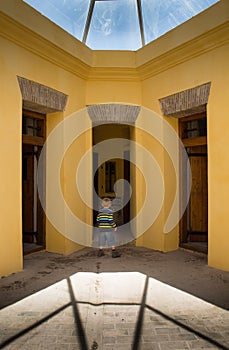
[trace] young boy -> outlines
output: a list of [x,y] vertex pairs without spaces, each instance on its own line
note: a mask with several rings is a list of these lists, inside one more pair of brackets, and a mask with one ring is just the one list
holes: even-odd
[[108,198],[103,198],[102,201],[102,208],[99,212],[97,216],[97,222],[99,230],[100,231],[98,235],[99,247],[98,255],[99,257],[104,256],[104,252],[103,248],[107,241],[108,247],[112,247],[112,257],[115,258],[120,257],[121,255],[116,249],[115,244],[114,231],[117,231],[117,227],[113,217],[113,212],[110,208],[111,204],[111,200]]

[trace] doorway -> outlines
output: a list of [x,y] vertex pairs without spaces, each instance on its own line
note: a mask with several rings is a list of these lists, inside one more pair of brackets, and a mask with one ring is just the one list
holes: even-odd
[[[115,138],[119,138],[127,140],[125,148],[121,150],[120,158],[109,159],[101,163],[101,159],[103,158],[103,152],[98,153],[94,152],[93,155],[93,169],[96,169],[94,177],[94,184],[95,194],[93,200],[95,208],[99,206],[97,202],[98,198],[108,197],[114,200],[113,209],[115,211],[114,216],[116,222],[118,226],[122,226],[130,221],[130,211],[129,190],[125,185],[120,192],[121,196],[116,196],[114,185],[119,180],[125,180],[130,182],[130,153],[128,140],[130,139],[130,126],[126,125],[108,124],[93,126],[93,146],[103,141]],[[96,225],[96,218],[98,211],[94,209],[93,214],[93,224]],[[99,168],[97,164],[101,164]],[[122,203],[126,203],[124,207]],[[116,209],[120,207],[120,210]]]
[[45,247],[45,215],[39,199],[37,187],[37,170],[39,158],[45,139],[45,115],[28,111],[23,111],[22,140],[22,224],[23,254],[25,255],[32,252],[46,248]]
[[[191,174],[191,179],[186,172],[186,176],[187,184],[191,186],[190,198],[185,212],[182,218],[180,226],[180,246],[189,249],[202,252],[207,253],[208,249],[208,172],[207,137],[207,127],[206,112],[189,117],[181,118],[179,123],[180,125],[180,135],[186,150],[190,164]],[[183,163],[180,167],[184,167]],[[182,172],[184,177],[184,172]]]

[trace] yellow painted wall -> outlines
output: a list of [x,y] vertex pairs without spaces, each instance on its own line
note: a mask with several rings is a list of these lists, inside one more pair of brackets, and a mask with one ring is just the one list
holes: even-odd
[[[62,120],[75,111],[85,106],[86,85],[85,81],[69,72],[62,69],[52,62],[48,61],[5,38],[0,37],[0,42],[1,50],[0,59],[1,81],[4,87],[0,97],[1,113],[1,148],[0,152],[2,165],[0,187],[1,198],[5,199],[2,203],[0,216],[1,232],[0,276],[7,275],[16,271],[20,271],[23,267],[22,244],[21,199],[21,147],[22,99],[17,77],[17,75],[50,87],[69,95],[66,112],[47,115],[47,129],[48,133]],[[63,237],[48,221],[46,231],[46,236],[47,250],[55,252],[67,254],[82,247]],[[87,149],[90,138],[85,137],[79,148]]]
[[[62,167],[60,170],[61,185],[64,198],[64,203],[50,203],[51,206],[59,207],[59,211],[62,215],[64,231],[58,230],[58,226],[55,222],[51,223],[47,218],[46,233],[46,250],[63,254],[69,254],[79,249],[83,249],[82,238],[77,235],[79,234],[87,236],[87,240],[83,240],[83,242],[90,244],[91,237],[91,232],[88,232],[86,228],[83,228],[79,225],[75,225],[75,236],[68,237],[68,230],[69,220],[66,214],[66,206],[84,223],[91,224],[91,210],[87,207],[83,203],[76,188],[76,170],[79,162],[83,154],[90,148],[92,142],[91,129],[90,131],[91,123],[88,116],[79,112],[81,107],[85,106],[84,98],[85,94],[85,82],[76,78],[71,81],[69,76],[66,80],[69,86],[64,92],[69,96],[66,111],[63,113],[56,113],[47,116],[47,123],[48,133],[55,131],[55,127],[58,127],[60,123],[65,123],[72,116],[80,130],[88,130],[81,135],[69,145],[62,162]],[[68,128],[63,127],[61,142],[63,148],[68,140]],[[90,188],[91,179],[90,177],[91,169],[88,169],[88,172],[85,172],[85,185],[87,189]],[[77,94],[75,89],[77,85]],[[50,180],[52,183],[52,174]],[[51,159],[47,162],[50,164]],[[87,197],[90,197],[90,192]]]
[[[91,230],[86,227],[81,227],[80,223],[74,225],[74,235],[68,236],[69,231],[67,227],[71,226],[71,220],[67,214],[67,208],[69,207],[73,214],[77,217],[84,223],[91,224],[91,210],[85,206],[77,190],[76,173],[81,158],[84,154],[91,146],[92,139],[91,132],[91,123],[89,117],[83,113],[77,111],[63,118],[63,113],[56,113],[48,116],[48,128],[51,132],[51,134],[56,132],[54,128],[63,125],[60,139],[58,136],[58,144],[56,147],[63,157],[59,170],[59,175],[61,191],[63,196],[63,201],[55,201],[55,187],[53,194],[52,189],[53,181],[56,177],[56,173],[52,168],[52,162],[56,157],[58,153],[48,155],[47,168],[47,205],[51,210],[55,210],[54,218],[47,218],[46,231],[46,250],[62,254],[69,254],[79,249],[82,249],[84,245],[90,244],[91,240]],[[84,132],[79,131],[79,136],[71,141],[69,141],[72,137],[71,133],[72,129],[67,126],[68,117],[72,119],[74,125],[75,123],[80,130],[88,130]],[[91,169],[89,168],[84,175],[86,192],[88,191],[87,198],[90,198],[91,194],[89,190],[91,186],[91,177],[89,176]],[[66,151],[61,151],[66,147]],[[83,242],[81,236],[78,235],[83,235]],[[88,163],[90,167],[91,162]]]
[[[208,160],[209,222],[208,232],[209,242],[208,255],[209,265],[220,269],[229,270],[229,241],[228,236],[229,224],[227,218],[228,213],[227,206],[221,206],[227,201],[229,181],[229,161],[228,144],[229,140],[227,136],[228,122],[227,114],[228,106],[228,75],[224,73],[227,71],[229,54],[228,45],[225,44],[220,47],[216,47],[210,51],[202,54],[152,77],[145,80],[142,84],[142,104],[160,113],[160,109],[158,101],[161,98],[202,84],[207,82],[211,82],[211,87],[208,106],[207,107],[208,131]],[[171,234],[167,235],[165,241],[165,250],[173,249],[176,245],[174,241],[178,242],[177,230],[173,240]],[[142,243],[148,247],[148,240],[146,236]],[[171,120],[176,125],[173,117]]]
[[[70,209],[75,217],[79,218],[79,222],[72,222],[71,218],[66,212],[65,221],[66,219],[67,238],[68,236],[68,229],[73,227],[73,235],[69,236],[70,240],[76,243],[71,246],[69,240],[66,240],[66,254],[77,250],[77,245],[84,246],[91,246],[92,242],[92,212],[91,208],[92,198],[92,155],[91,151],[92,141],[92,132],[90,119],[83,112],[83,116],[77,116],[77,123],[82,123],[83,129],[85,123],[84,116],[86,119],[87,131],[83,132],[69,147],[64,157],[62,164],[62,173],[63,177],[62,186],[62,191],[64,194],[64,199],[66,204]],[[89,157],[85,164],[81,168],[81,173],[78,173],[80,163],[89,149]]]
[[141,86],[140,82],[113,81],[98,81],[87,81],[86,104],[89,105],[103,103],[115,103],[134,104],[141,105]]
[[[0,235],[1,239],[0,250],[0,276],[4,276],[22,269],[22,242],[21,227],[22,223],[21,218],[21,121],[21,103],[19,87],[15,76],[8,65],[7,61],[1,59],[0,66],[0,77],[2,87],[4,81],[4,88],[1,89],[0,100],[1,101],[0,118],[1,125],[0,132],[0,143],[1,141],[0,154],[1,169],[0,176],[0,196],[1,200],[0,221]],[[0,47],[4,44],[0,38]],[[9,57],[10,63],[14,64]]]
[[[141,190],[144,180],[136,175],[137,202],[137,206],[142,206],[146,197],[150,196],[149,200],[153,203],[153,207],[150,209],[146,207],[145,211],[138,221],[138,229],[141,233],[141,226],[145,221],[153,224],[137,239],[136,244],[140,246],[143,246],[163,251],[169,251],[178,247],[178,243],[177,238],[179,229],[175,228],[172,237],[170,233],[170,240],[168,244],[168,235],[164,235],[164,226],[174,199],[176,186],[174,168],[166,152],[163,142],[165,136],[164,133],[163,118],[159,118],[157,127],[156,127],[151,111],[143,108],[140,115],[137,120],[135,129],[136,137],[136,142],[144,147],[150,154],[149,160],[146,158],[141,150],[136,154],[136,161],[142,171],[146,185],[145,196]],[[161,174],[159,175],[163,180],[164,184],[159,182],[157,174],[157,169],[150,167],[150,162],[154,161],[159,166]],[[152,220],[153,212],[158,206],[158,211],[153,221]],[[163,198],[160,202],[158,201],[161,194]],[[151,193],[149,187],[154,186]]]
[[228,234],[229,230],[228,213],[229,177],[229,143],[228,132],[229,128],[228,111],[228,98],[225,96],[229,96],[229,75],[224,73],[228,70],[229,49],[228,46],[212,53],[210,62],[214,65],[214,76],[208,108],[208,150],[209,154],[208,161],[209,204],[209,249],[208,262],[210,266],[229,271],[229,243]]

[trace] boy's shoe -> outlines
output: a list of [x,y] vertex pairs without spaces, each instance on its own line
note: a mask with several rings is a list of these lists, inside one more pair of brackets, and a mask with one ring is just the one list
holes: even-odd
[[98,257],[101,257],[105,255],[104,251],[100,249],[98,252]]
[[118,251],[114,250],[112,252],[112,258],[116,258],[121,256],[121,255]]

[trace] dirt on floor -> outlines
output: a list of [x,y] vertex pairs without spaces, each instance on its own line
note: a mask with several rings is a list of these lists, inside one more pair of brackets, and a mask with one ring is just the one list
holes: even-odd
[[21,299],[72,275],[78,272],[92,272],[96,273],[107,272],[139,272],[179,289],[189,293],[208,302],[225,309],[229,310],[229,273],[209,267],[207,264],[207,255],[205,254],[180,249],[176,251],[165,253],[160,252],[141,247],[127,247],[123,246],[118,249],[122,254],[120,258],[113,259],[109,250],[105,250],[105,256],[101,257],[97,257],[97,250],[93,248],[86,248],[67,256],[41,251],[24,256],[24,268],[22,272],[15,273],[9,276],[0,278],[0,308],[3,308]]

